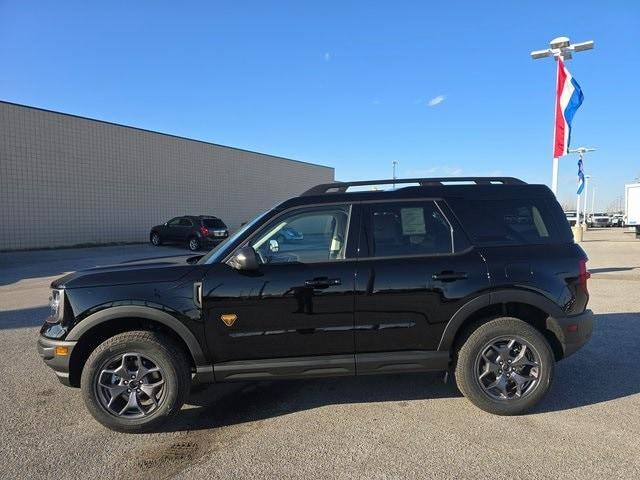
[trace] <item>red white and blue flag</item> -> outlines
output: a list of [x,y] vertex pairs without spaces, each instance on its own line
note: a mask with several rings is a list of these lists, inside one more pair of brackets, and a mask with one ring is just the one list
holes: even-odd
[[576,80],[573,78],[561,59],[557,59],[557,83],[556,106],[554,138],[554,157],[559,157],[567,155],[570,143],[571,127],[572,120],[575,113],[582,103],[584,97],[581,89]]

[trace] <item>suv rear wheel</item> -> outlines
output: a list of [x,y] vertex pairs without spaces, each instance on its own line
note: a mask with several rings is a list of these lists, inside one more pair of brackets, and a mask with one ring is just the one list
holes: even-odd
[[523,321],[512,317],[501,317],[483,324],[471,332],[459,351],[455,371],[457,385],[460,390],[473,404],[490,413],[501,415],[515,415],[523,413],[535,406],[544,396],[548,390],[552,379],[555,360],[549,343],[537,329]]
[[189,391],[190,381],[190,369],[188,361],[182,349],[171,339],[157,332],[143,331],[133,331],[119,334],[108,339],[97,347],[89,357],[82,372],[81,387],[85,404],[95,419],[108,428],[123,432],[135,432],[152,431],[181,408]]

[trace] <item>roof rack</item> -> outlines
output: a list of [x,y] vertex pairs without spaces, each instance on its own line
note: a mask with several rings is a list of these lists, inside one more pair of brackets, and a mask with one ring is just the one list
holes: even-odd
[[449,184],[471,183],[477,185],[488,185],[492,184],[511,185],[523,185],[527,183],[514,177],[437,177],[433,178],[390,179],[364,181],[344,182],[337,182],[322,184],[315,186],[300,195],[303,196],[320,195],[330,193],[345,193],[349,187],[360,186],[372,186],[376,185],[417,183],[420,187],[429,186],[443,186]]

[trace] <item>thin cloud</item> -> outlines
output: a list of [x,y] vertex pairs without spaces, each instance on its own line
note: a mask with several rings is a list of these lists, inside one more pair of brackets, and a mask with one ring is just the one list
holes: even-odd
[[434,107],[442,103],[445,99],[446,98],[445,95],[439,95],[433,98],[428,101],[428,106],[430,107]]
[[325,62],[329,62],[330,61],[332,57],[330,52],[325,52],[323,57]]

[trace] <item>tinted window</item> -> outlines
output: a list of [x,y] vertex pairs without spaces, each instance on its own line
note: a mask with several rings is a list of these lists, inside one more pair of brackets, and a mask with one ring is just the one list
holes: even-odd
[[331,261],[344,258],[346,249],[346,235],[349,218],[349,207],[345,205],[339,205],[295,211],[277,218],[261,230],[252,241],[251,245],[257,253],[262,263],[310,263]]
[[205,219],[202,219],[202,225],[208,228],[219,229],[226,229],[226,226],[222,220],[216,218],[214,219],[209,218]]
[[171,219],[167,224],[171,226],[176,226],[180,224],[181,219],[180,217],[176,217],[176,218]]
[[476,243],[484,245],[506,245],[545,244],[556,240],[557,232],[551,213],[544,199],[512,199],[506,198],[497,200],[481,200],[467,201],[460,199],[453,201],[454,209],[460,218],[464,228],[470,233],[472,238]]
[[399,202],[384,204],[377,204],[369,206],[369,223],[372,234],[372,256],[380,257],[387,256],[409,256],[452,253],[453,248],[451,234],[451,227],[433,201],[426,202]]
[[181,218],[179,224],[181,226],[192,226],[193,224],[191,220],[186,218]]

